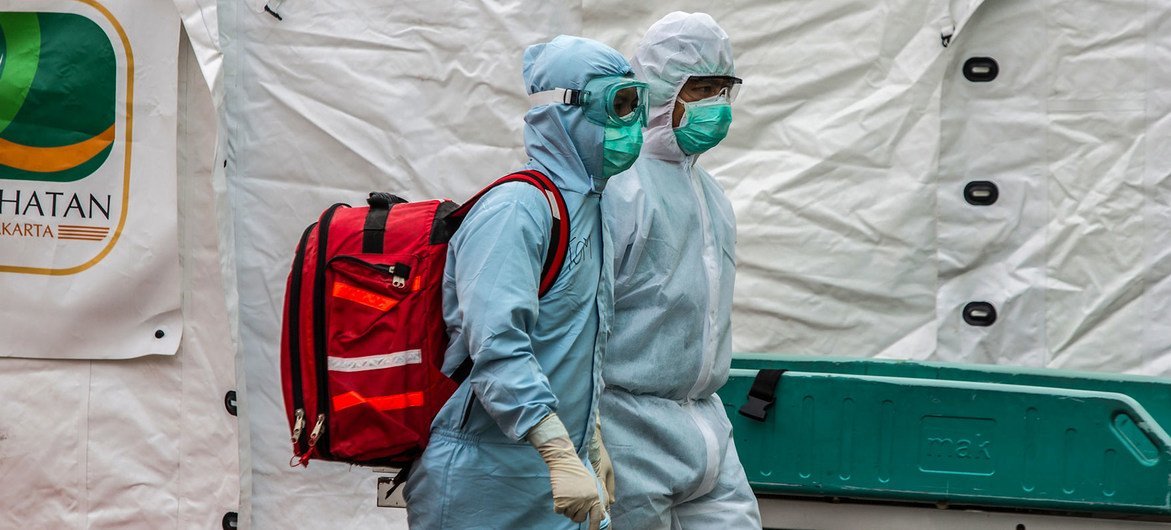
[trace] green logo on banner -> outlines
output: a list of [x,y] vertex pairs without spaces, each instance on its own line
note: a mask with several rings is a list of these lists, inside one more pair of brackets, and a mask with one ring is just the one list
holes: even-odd
[[0,12],[0,179],[69,182],[85,178],[100,168],[110,154],[115,136],[116,81],[117,73],[114,49],[105,32],[96,24],[83,16],[65,13],[42,13]]

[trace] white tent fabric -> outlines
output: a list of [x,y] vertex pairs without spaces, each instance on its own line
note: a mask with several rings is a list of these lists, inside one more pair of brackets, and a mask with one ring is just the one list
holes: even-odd
[[222,106],[223,94],[223,53],[220,38],[218,11],[215,0],[173,0],[183,20],[183,24],[198,60],[198,64],[210,90],[217,110]]
[[[1171,231],[1168,204],[1171,169],[1165,144],[1171,137],[1168,38],[1163,31],[1171,20],[1166,5],[1131,0],[1104,7],[1056,2],[998,2],[978,11],[957,46],[943,82],[941,155],[936,181],[938,297],[937,310],[938,348],[921,352],[933,359],[1166,375],[1171,367],[1171,335],[1167,322]],[[974,329],[956,318],[965,302],[976,299],[991,301],[1001,314],[996,326]],[[991,207],[972,207],[962,200],[963,185],[971,180],[991,180],[999,185],[1001,199]],[[969,83],[959,72],[968,57],[993,57],[1000,63],[1000,77],[991,83]]]
[[[403,511],[374,507],[375,472],[324,463],[293,470],[278,373],[280,310],[292,250],[300,231],[333,201],[359,202],[369,190],[396,191],[413,198],[463,197],[522,162],[521,117],[527,107],[519,75],[522,48],[564,32],[597,38],[628,54],[646,27],[670,10],[708,11],[729,31],[744,84],[731,135],[702,162],[726,187],[739,219],[739,269],[733,323],[736,350],[969,362],[1171,375],[1171,173],[1171,7],[1138,0],[1110,4],[963,0],[775,2],[761,0],[634,3],[615,0],[466,3],[284,0],[269,3],[283,21],[263,12],[264,1],[175,0],[193,48],[182,53],[180,207],[185,333],[177,356],[105,363],[2,360],[0,395],[11,405],[0,417],[0,477],[18,477],[23,492],[0,494],[0,526],[216,528],[224,512],[240,508],[242,528],[406,528]],[[1001,69],[993,83],[970,83],[960,71],[970,57],[993,57]],[[1000,199],[990,207],[967,204],[961,192],[974,179],[996,182]],[[992,327],[968,326],[959,313],[971,301],[990,302],[999,315]],[[241,424],[223,412],[222,395],[234,387],[241,391]],[[237,315],[243,376],[238,388],[232,362]],[[219,102],[219,143],[211,101]]]
[[[565,32],[597,38],[628,54],[646,26],[672,9],[710,12],[730,32],[744,86],[730,137],[703,162],[725,185],[739,216],[739,272],[733,323],[736,350],[1008,364],[1156,374],[1169,372],[1171,340],[1157,310],[1168,305],[1166,157],[1153,147],[1167,138],[1166,78],[1167,8],[1131,1],[1118,12],[1054,2],[727,2],[632,3],[612,0],[444,6],[351,0],[326,4],[288,1],[273,5],[284,21],[262,13],[263,2],[234,10],[225,20],[229,159],[240,255],[242,342],[248,364],[255,478],[253,523],[262,528],[345,512],[344,528],[401,521],[395,511],[373,508],[374,473],[325,463],[290,471],[276,367],[280,302],[290,251],[301,228],[331,201],[359,201],[368,189],[401,192],[412,198],[461,197],[521,162],[519,124],[525,108],[518,71],[522,46]],[[973,84],[960,73],[964,60],[986,54],[1002,65],[994,83]],[[963,202],[962,189],[969,180],[994,180],[1001,191],[997,204],[979,207]],[[960,311],[970,301],[992,302],[1000,317],[992,327],[964,324]]]

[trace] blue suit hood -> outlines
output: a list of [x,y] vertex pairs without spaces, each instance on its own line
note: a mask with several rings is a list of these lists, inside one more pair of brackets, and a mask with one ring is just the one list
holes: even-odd
[[[591,191],[602,192],[606,179],[602,177],[602,147],[604,135],[603,127],[587,121],[582,107],[558,104],[536,106],[526,113],[524,134],[527,154],[530,158],[530,167],[543,171],[564,191],[587,193]],[[524,52],[523,75],[528,95],[558,88],[583,89],[587,81],[595,77],[623,75],[631,72],[630,64],[620,53],[606,45],[590,39],[561,35],[546,43],[529,46]]]

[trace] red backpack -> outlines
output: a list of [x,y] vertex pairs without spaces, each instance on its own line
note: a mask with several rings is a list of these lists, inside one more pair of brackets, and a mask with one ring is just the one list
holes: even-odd
[[334,204],[304,231],[296,250],[285,296],[281,352],[282,383],[293,446],[292,466],[316,459],[374,466],[404,466],[418,457],[426,446],[433,418],[471,370],[470,358],[449,378],[440,371],[448,341],[442,307],[442,283],[448,241],[468,211],[485,192],[505,182],[524,182],[537,187],[548,197],[554,218],[550,248],[544,263],[539,292],[543,296],[553,284],[563,264],[570,234],[564,197],[548,177],[536,171],[523,171],[503,177],[460,206],[450,201],[409,202],[387,193],[370,193],[368,208]]

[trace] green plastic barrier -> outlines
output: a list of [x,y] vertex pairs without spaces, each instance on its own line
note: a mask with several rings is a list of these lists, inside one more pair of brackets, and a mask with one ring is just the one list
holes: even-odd
[[[809,495],[866,499],[1119,514],[1171,516],[1171,439],[1163,426],[1171,424],[1171,381],[1146,377],[965,365],[740,353],[734,360],[731,377],[720,393],[734,427],[735,441],[750,482],[758,493]],[[760,369],[785,369],[766,419],[761,423],[738,414]]]

